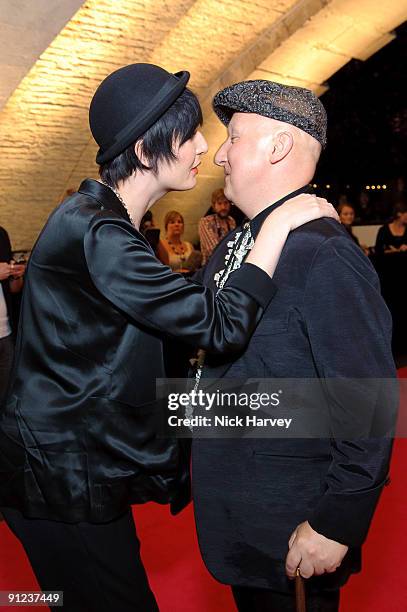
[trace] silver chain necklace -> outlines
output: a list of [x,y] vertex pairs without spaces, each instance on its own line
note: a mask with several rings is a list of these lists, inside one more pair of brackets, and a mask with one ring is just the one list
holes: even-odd
[[133,226],[135,226],[135,223],[133,218],[129,210],[120,193],[114,188],[110,185],[103,181],[102,180],[102,184],[109,188],[116,196],[121,203],[125,209],[128,215]]

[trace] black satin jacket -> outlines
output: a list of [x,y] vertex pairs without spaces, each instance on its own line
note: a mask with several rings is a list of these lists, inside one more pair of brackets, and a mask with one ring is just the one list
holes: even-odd
[[26,516],[68,521],[104,522],[117,516],[131,504],[152,500],[162,503],[171,502],[176,512],[188,501],[188,461],[183,459],[179,444],[175,439],[159,437],[165,409],[156,401],[155,379],[164,377],[162,340],[165,333],[214,352],[236,351],[243,347],[275,292],[274,284],[261,269],[245,263],[217,298],[211,290],[186,280],[158,262],[145,238],[132,226],[124,208],[111,190],[97,181],[87,179],[83,182],[78,192],[65,201],[52,213],[33,250],[27,269],[11,389],[0,419],[0,504],[20,509]]

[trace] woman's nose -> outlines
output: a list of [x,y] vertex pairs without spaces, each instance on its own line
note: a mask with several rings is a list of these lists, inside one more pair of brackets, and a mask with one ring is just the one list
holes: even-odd
[[198,155],[205,154],[208,152],[208,145],[206,140],[203,135],[199,130],[196,134],[196,152]]

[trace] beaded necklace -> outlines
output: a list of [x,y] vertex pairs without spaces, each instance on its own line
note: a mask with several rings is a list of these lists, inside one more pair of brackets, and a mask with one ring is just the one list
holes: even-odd
[[[180,247],[178,247],[167,238],[167,242],[170,248],[174,254],[178,255],[181,261],[184,262],[186,259],[185,254],[187,250],[187,247],[181,242],[179,246]],[[176,250],[179,249],[181,250]]]
[[102,184],[109,188],[116,196],[121,203],[125,209],[127,213],[132,225],[135,226],[135,223],[133,218],[127,206],[120,193],[114,188],[102,180]]

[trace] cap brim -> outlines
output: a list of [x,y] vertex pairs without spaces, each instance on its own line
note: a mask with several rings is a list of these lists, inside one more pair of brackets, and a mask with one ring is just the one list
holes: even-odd
[[251,112],[243,108],[241,98],[235,94],[235,86],[231,85],[217,93],[214,98],[212,104],[214,111],[222,123],[227,126],[235,112]]

